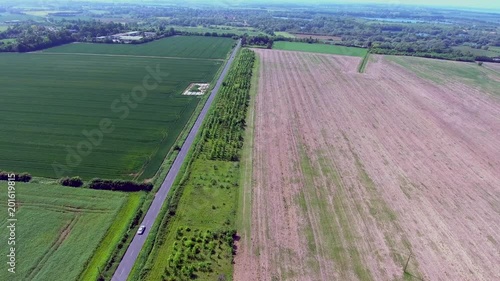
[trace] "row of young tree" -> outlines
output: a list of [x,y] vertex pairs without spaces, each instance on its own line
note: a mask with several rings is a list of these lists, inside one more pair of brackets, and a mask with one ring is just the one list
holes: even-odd
[[214,114],[208,116],[203,132],[202,137],[201,153],[202,157],[213,160],[234,161],[238,161],[240,156],[240,152],[243,145],[243,136],[246,124],[245,122],[246,114],[249,103],[249,95],[253,66],[255,59],[255,53],[247,49],[243,49],[238,60],[236,61],[232,70],[224,81],[217,97],[217,102]]

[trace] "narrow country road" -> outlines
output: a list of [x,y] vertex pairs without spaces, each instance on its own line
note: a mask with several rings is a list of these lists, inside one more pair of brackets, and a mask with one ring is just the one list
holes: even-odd
[[241,45],[241,41],[239,41],[236,47],[235,47],[216,84],[197,119],[180,151],[156,195],[141,224],[146,227],[145,231],[143,235],[135,235],[125,254],[113,276],[111,281],[126,281],[141,250],[150,232],[152,226],[159,214],[163,204],[184,161],[188,152],[192,145],[194,140],[221,85],[228,72],[231,65]]

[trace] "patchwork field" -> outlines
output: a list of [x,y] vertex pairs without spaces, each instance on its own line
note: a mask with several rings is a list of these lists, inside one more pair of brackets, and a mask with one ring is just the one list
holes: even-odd
[[[0,129],[5,133],[0,138],[0,169],[21,172],[25,171],[37,176],[56,178],[65,175],[78,175],[86,179],[94,177],[115,178],[148,178],[152,177],[190,118],[203,97],[182,96],[182,92],[193,82],[211,82],[231,47],[232,40],[197,37],[184,41],[181,36],[141,45],[72,44],[48,50],[42,53],[16,54],[0,54],[0,97],[2,101]],[[100,129],[102,120],[110,124],[111,130],[106,132]],[[191,57],[165,58],[160,56],[183,56]],[[198,57],[215,57],[219,59],[202,59]],[[167,47],[165,42],[172,42],[173,46]],[[137,57],[142,54],[157,57]],[[94,144],[89,148],[81,143]],[[144,83],[145,77],[153,77],[148,80]],[[208,45],[216,47],[206,50]],[[86,51],[92,55],[78,53]]]
[[69,44],[45,50],[44,53],[67,53],[90,54],[113,55],[142,56],[165,57],[177,57],[197,59],[225,59],[230,49],[236,42],[229,38],[204,37],[190,36],[174,36],[151,42],[144,44],[101,44],[81,43]]
[[[88,264],[93,267],[86,271],[96,271],[86,276],[93,278],[84,280],[95,280],[97,276],[97,268],[105,265],[108,252],[112,251],[123,235],[135,214],[136,209],[139,205],[142,193],[128,194],[116,192],[100,191],[85,189],[78,189],[53,185],[33,183],[33,184],[16,183],[17,214],[16,231],[16,278],[12,279],[12,274],[3,269],[0,273],[0,280],[77,280]],[[2,219],[0,233],[2,237],[8,237],[7,221]],[[0,205],[7,211],[7,192],[1,192],[0,197]],[[100,242],[106,236],[105,243]],[[6,181],[1,186],[6,187]]]
[[367,53],[367,49],[352,47],[339,46],[335,45],[323,44],[310,44],[308,43],[294,42],[278,41],[273,43],[273,49],[280,50],[296,51],[317,53],[332,54],[348,56],[364,57]]
[[[243,216],[251,218],[251,231],[239,231],[241,236],[235,261],[235,280],[500,280],[500,156],[500,125],[499,74],[474,64],[455,63],[413,58],[389,58],[372,56],[364,74],[356,73],[361,58],[259,49],[260,65],[259,91],[255,111],[255,140],[253,152],[253,184],[244,186],[252,189],[251,211],[242,204]],[[489,73],[483,77],[476,73]]]

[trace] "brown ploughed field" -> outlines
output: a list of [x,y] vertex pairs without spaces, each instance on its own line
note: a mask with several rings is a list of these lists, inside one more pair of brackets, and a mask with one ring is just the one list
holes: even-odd
[[425,74],[438,78],[441,83],[428,80],[381,56],[373,56],[364,74],[356,73],[360,58],[296,52],[259,49],[260,65],[259,91],[255,106],[255,135],[253,155],[253,181],[252,194],[251,229],[250,237],[240,239],[235,260],[234,281],[291,280],[500,280],[500,89],[497,77],[492,78],[493,87],[485,86],[485,77],[479,85],[429,70]]

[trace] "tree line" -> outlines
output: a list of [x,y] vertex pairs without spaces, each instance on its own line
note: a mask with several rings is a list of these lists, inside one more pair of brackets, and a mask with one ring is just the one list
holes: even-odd
[[[151,183],[138,182],[125,180],[112,180],[106,179],[94,178],[87,183],[86,187],[92,189],[102,190],[121,191],[126,192],[149,191],[153,190],[153,184]],[[80,187],[84,186],[83,180],[79,177],[64,177],[59,180],[59,183],[64,186],[76,187]]]
[[123,32],[130,30],[131,26],[119,23],[106,23],[94,20],[90,21],[63,21],[55,26],[49,26],[28,22],[9,27],[6,31],[0,32],[0,39],[16,39],[11,43],[0,43],[0,52],[28,52],[35,51],[57,46],[74,42],[94,42],[96,37],[110,35]]

